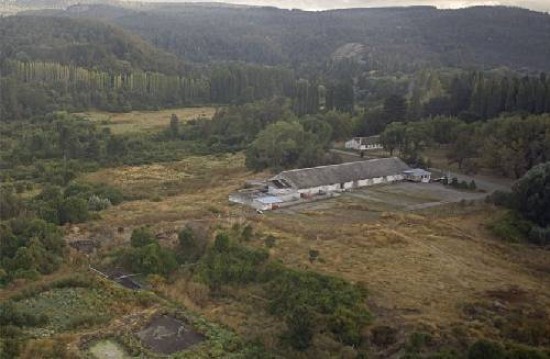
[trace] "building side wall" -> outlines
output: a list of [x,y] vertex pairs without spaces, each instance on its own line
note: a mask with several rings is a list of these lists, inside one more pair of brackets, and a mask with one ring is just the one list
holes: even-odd
[[253,201],[251,205],[252,205],[253,208],[257,210],[261,210],[265,211],[273,209],[272,208],[272,204],[265,204],[258,201]]
[[352,149],[358,149],[360,145],[357,141],[353,140],[352,140],[345,142],[345,148]]
[[243,196],[239,194],[230,194],[229,199],[229,201],[233,203],[244,204],[250,204],[251,201],[244,196]]
[[[347,190],[355,188],[359,188],[384,183],[399,181],[404,179],[404,176],[400,174],[382,177],[365,179],[355,181],[345,182],[343,185],[343,190]],[[299,189],[298,192],[300,194],[312,195],[317,194],[320,192],[335,192],[342,191],[342,187],[340,183],[328,185],[309,188],[303,189]]]

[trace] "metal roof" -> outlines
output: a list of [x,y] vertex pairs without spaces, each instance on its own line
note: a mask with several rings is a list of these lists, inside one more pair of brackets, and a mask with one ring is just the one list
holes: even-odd
[[351,162],[333,165],[291,170],[282,172],[270,180],[284,180],[290,184],[293,188],[302,189],[342,183],[360,180],[369,179],[401,174],[404,171],[410,169],[403,161],[396,157],[385,158],[362,161]]

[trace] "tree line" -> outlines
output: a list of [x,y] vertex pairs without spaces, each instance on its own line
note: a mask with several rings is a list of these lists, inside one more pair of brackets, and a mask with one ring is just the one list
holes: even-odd
[[504,116],[484,122],[467,123],[456,118],[448,117],[437,117],[421,121],[408,123],[396,122],[387,126],[380,137],[385,149],[392,154],[398,149],[404,158],[417,159],[424,148],[428,146],[444,146],[448,149],[447,156],[450,163],[456,163],[459,168],[467,172],[475,172],[480,168],[488,168],[501,175],[516,178],[520,178],[530,169],[539,164],[550,161],[550,114],[521,116],[517,115]]
[[0,120],[16,120],[44,114],[56,110],[64,110],[75,112],[96,109],[117,112],[127,112],[133,110],[153,109],[209,103],[241,103],[252,102],[275,96],[284,96],[293,97],[296,92],[293,72],[282,68],[241,65],[222,65],[207,69],[202,73],[196,73],[189,76],[169,75],[157,72],[146,72],[139,70],[130,70],[123,72],[113,72],[49,62],[41,62],[8,60],[1,65],[0,90]]
[[[542,73],[538,76],[519,76],[515,74],[484,73],[475,71],[458,75],[454,77],[446,89],[446,94],[433,98],[426,103],[421,114],[412,112],[411,117],[415,118],[419,115],[427,116],[440,115],[448,115],[459,116],[465,120],[471,122],[479,119],[483,120],[493,118],[504,112],[512,113],[518,112],[538,114],[550,112],[550,78],[546,73]],[[411,108],[418,108],[418,97],[411,98]]]

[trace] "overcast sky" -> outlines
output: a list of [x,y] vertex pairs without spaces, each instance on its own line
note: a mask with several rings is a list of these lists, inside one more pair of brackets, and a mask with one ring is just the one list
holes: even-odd
[[203,2],[207,1],[257,5],[268,5],[283,8],[297,8],[309,10],[319,10],[341,8],[372,7],[400,6],[421,5],[433,5],[442,8],[459,8],[477,5],[496,5],[517,6],[540,11],[550,12],[550,0],[386,0],[388,1],[380,0],[226,0],[222,1],[214,0],[156,0],[159,1],[174,1]]

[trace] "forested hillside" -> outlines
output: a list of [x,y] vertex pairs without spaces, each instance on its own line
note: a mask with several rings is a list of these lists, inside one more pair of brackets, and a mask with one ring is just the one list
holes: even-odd
[[[550,55],[550,15],[516,8],[494,7],[480,7],[457,10],[439,10],[429,7],[342,10],[318,12],[293,11],[270,8],[254,8],[208,7],[190,4],[164,4],[137,10],[116,8],[104,5],[71,7],[63,14],[70,16],[103,18],[108,19],[150,41],[155,45],[193,62],[242,61],[266,64],[284,64],[299,68],[314,68],[325,64],[331,60],[331,55],[356,58],[369,69],[396,70],[409,70],[428,65],[471,67],[485,67],[506,66],[517,69],[542,70],[550,68],[547,60]],[[350,52],[334,52],[345,45],[354,43],[361,45]]]
[[38,60],[118,72],[138,69],[175,74],[183,71],[183,62],[176,57],[154,47],[137,36],[115,26],[101,22],[83,19],[77,19],[37,16],[17,16],[0,19],[0,61],[6,59],[14,59],[22,61]]

